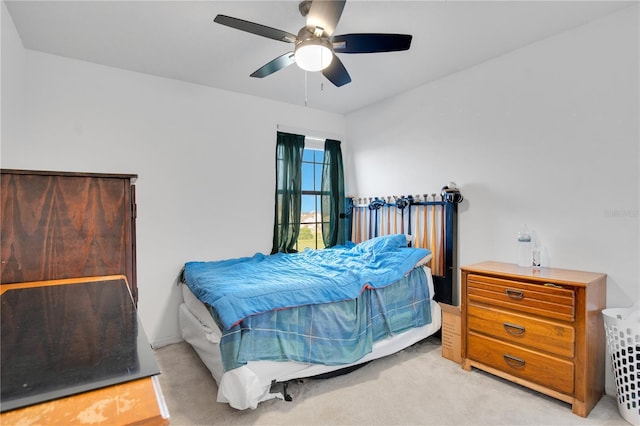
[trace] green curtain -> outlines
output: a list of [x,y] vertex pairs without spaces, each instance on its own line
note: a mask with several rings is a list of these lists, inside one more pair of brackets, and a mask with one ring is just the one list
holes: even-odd
[[322,192],[321,201],[322,227],[323,240],[326,247],[345,244],[346,239],[345,222],[345,204],[344,183],[343,164],[340,141],[327,139],[324,148],[324,160],[323,164],[321,188]]
[[279,252],[291,253],[296,251],[295,246],[299,233],[300,227],[301,197],[302,159],[305,136],[293,134],[278,132],[277,137],[276,160],[276,183],[275,206],[275,215],[272,254]]

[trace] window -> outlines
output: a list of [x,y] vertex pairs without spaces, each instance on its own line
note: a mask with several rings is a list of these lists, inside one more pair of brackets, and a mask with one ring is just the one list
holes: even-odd
[[344,181],[340,141],[329,139],[324,140],[321,148],[312,143],[306,145],[304,141],[316,139],[301,135],[277,131],[276,151],[276,182],[274,227],[272,253],[290,253],[303,250],[308,247],[315,249],[330,247],[345,243],[345,222]]
[[321,194],[322,173],[324,157],[324,150],[315,148],[305,148],[303,152],[302,163],[302,173],[301,184],[302,186],[300,224],[300,230],[296,246],[297,251],[302,251],[306,248],[319,249],[324,248],[322,233]]

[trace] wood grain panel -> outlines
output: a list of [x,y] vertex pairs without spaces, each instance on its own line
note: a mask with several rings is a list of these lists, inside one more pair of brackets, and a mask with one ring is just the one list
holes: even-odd
[[163,398],[160,391],[154,388],[153,378],[145,378],[112,386],[11,411],[0,414],[0,425],[62,425],[66,426],[79,425],[169,425],[169,420],[168,412],[165,405],[160,403]]
[[557,355],[570,358],[574,357],[575,331],[572,324],[564,324],[532,317],[512,312],[505,311],[489,306],[478,306],[470,304],[467,312],[468,328],[479,333],[490,335],[507,341],[546,351]]
[[540,352],[532,351],[522,347],[507,344],[498,340],[484,337],[469,331],[468,338],[468,357],[473,360],[479,360],[485,364],[504,371],[510,374],[567,394],[574,393],[574,367],[572,362],[550,356]]
[[43,172],[11,171],[3,170],[1,182],[1,249],[2,269],[0,273],[0,283],[11,283],[91,276],[123,274],[128,278],[135,299],[137,291],[134,262],[134,249],[132,193],[131,180],[135,175],[107,175],[54,172],[47,174]]
[[468,290],[469,299],[484,303],[489,303],[538,315],[569,321],[573,321],[575,313],[574,307],[575,301],[574,292],[570,289],[549,287],[536,283],[528,283],[497,279],[478,275],[468,275]]

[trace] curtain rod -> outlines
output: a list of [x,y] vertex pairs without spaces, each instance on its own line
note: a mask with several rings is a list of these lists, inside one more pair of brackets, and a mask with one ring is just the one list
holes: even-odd
[[[426,205],[426,204],[430,205],[433,203],[440,204],[444,201],[441,194],[432,193],[430,194],[402,195],[367,197],[358,197],[356,196],[350,197],[353,201],[354,207],[367,207],[372,204],[376,204],[390,206],[395,206],[398,204],[398,200],[404,200],[399,204]],[[409,198],[412,201],[409,203]]]
[[325,139],[333,139],[341,141],[345,138],[340,135],[334,133],[321,130],[317,130],[305,128],[296,127],[288,125],[277,124],[277,130],[283,132],[303,135],[308,138],[324,142]]

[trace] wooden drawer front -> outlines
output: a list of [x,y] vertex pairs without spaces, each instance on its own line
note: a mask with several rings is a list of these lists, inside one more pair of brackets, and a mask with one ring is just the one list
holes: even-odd
[[467,357],[471,359],[518,377],[566,394],[574,394],[574,371],[572,362],[560,359],[499,341],[491,338],[485,337],[469,332],[467,340]]
[[560,323],[531,317],[514,313],[507,312],[489,307],[482,307],[474,305],[468,305],[467,324],[469,329],[483,334],[487,334],[509,342],[530,347],[568,358],[574,358],[575,331],[573,327]]
[[567,321],[574,321],[575,315],[575,294],[572,289],[501,279],[472,274],[467,279],[467,293],[468,301],[494,305],[529,313]]

